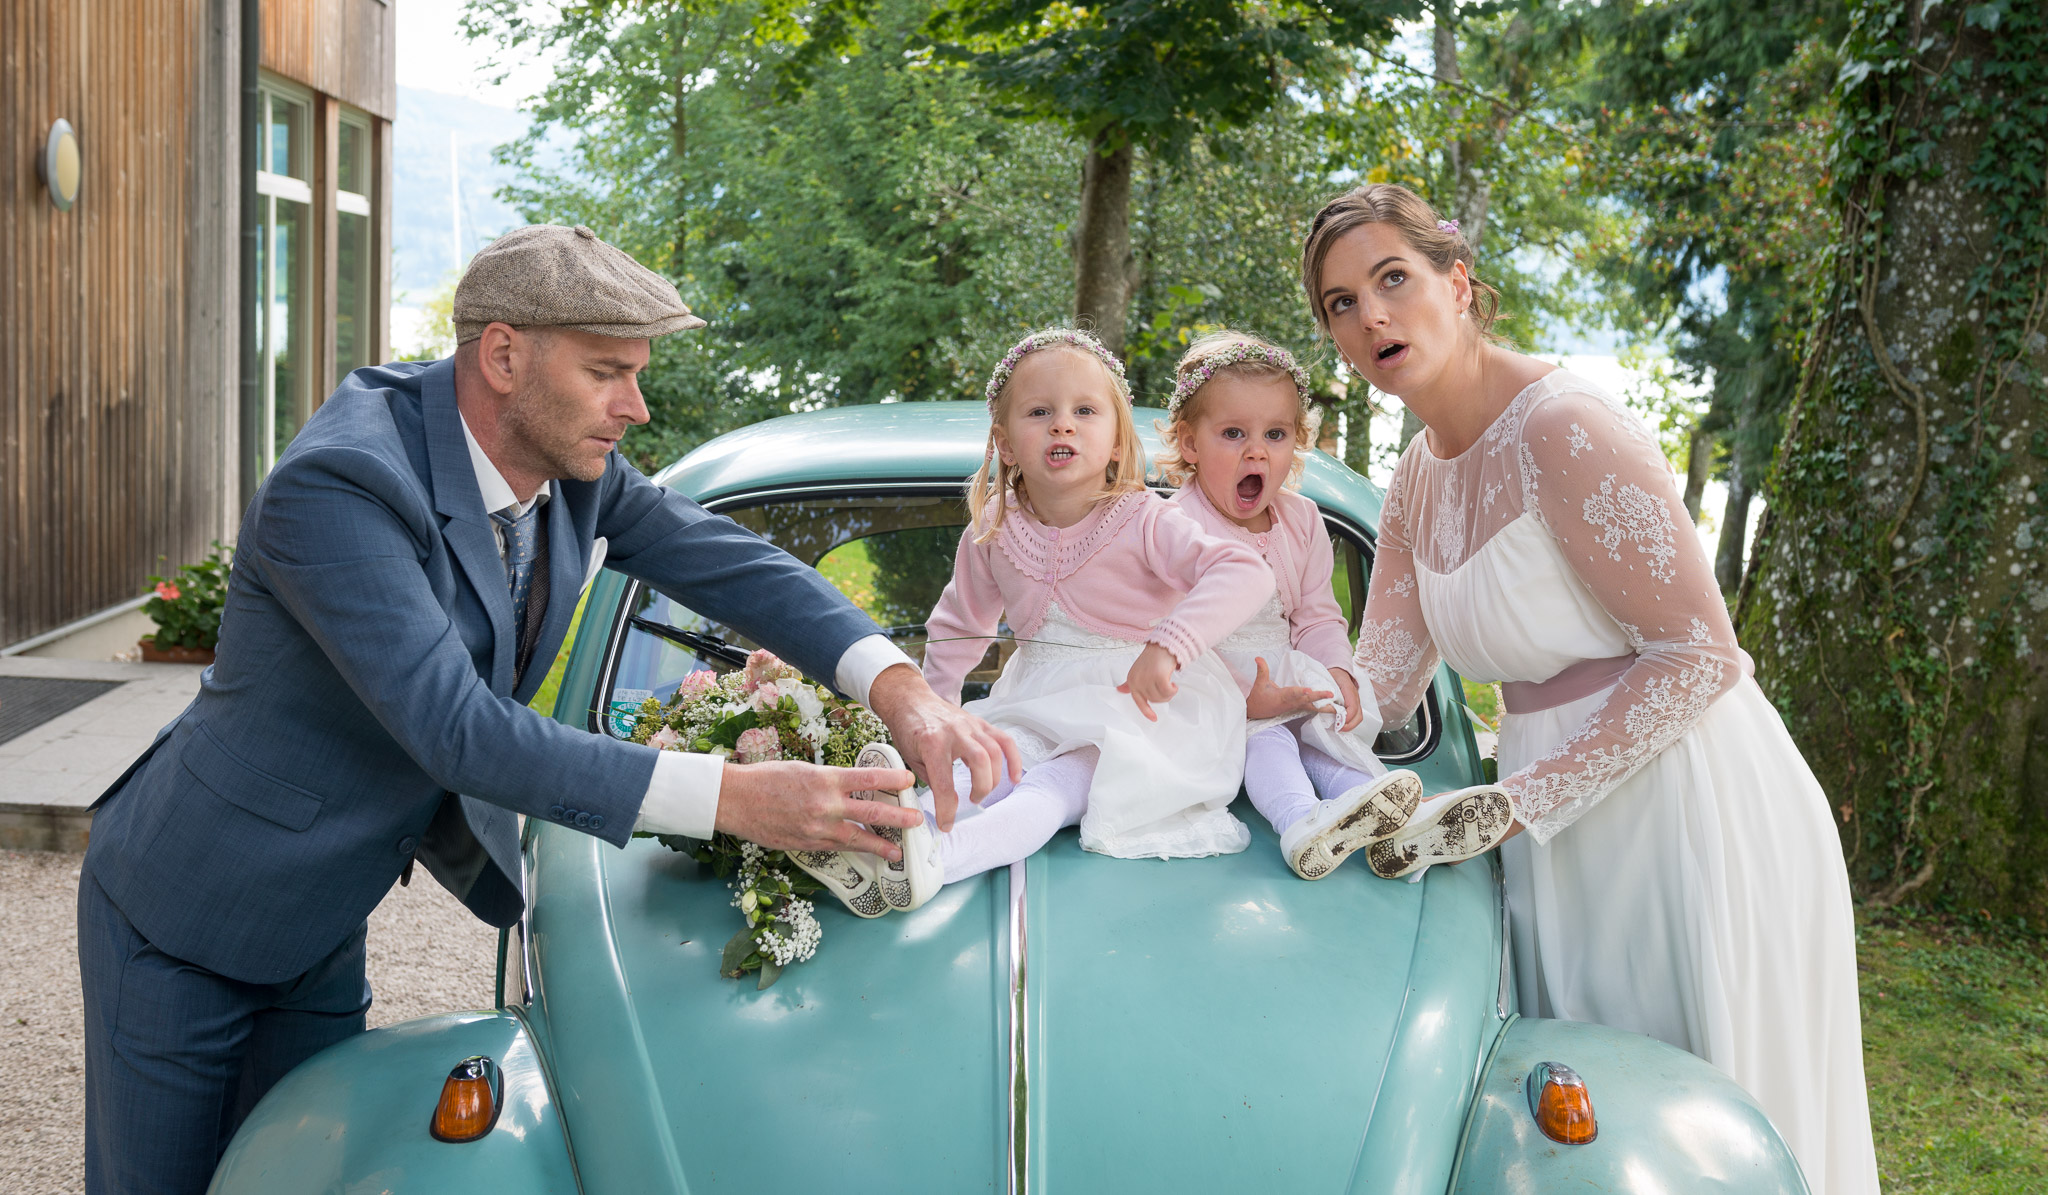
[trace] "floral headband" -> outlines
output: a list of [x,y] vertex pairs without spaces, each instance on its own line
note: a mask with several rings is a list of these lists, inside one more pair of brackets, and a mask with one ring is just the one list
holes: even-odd
[[1080,348],[1097,358],[1121,382],[1125,376],[1123,363],[1090,334],[1080,330],[1054,328],[1033,332],[1012,346],[994,369],[987,384],[985,395],[991,417],[995,418],[997,397],[1010,379],[1019,362],[1031,353],[1056,344],[1064,344]]
[[1280,347],[1251,343],[1238,343],[1203,357],[1198,365],[1178,380],[1168,404],[1167,411],[1170,419],[1177,415],[1185,402],[1219,371],[1230,365],[1252,362],[1261,362],[1284,370],[1292,377],[1303,411],[1312,410],[1313,402],[1307,373],[1296,361],[1292,354]]

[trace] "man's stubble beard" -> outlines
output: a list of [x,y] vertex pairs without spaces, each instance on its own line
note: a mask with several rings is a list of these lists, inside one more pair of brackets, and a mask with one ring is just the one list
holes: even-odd
[[535,465],[550,479],[571,479],[588,482],[601,478],[608,463],[602,456],[594,461],[575,452],[587,434],[572,422],[576,419],[574,403],[560,401],[546,383],[537,381],[514,394],[501,417],[507,429],[525,447]]

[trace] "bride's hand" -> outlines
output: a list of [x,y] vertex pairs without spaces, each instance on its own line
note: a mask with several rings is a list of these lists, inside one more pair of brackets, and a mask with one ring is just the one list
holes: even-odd
[[1117,687],[1117,692],[1129,694],[1145,717],[1154,722],[1158,720],[1151,703],[1168,701],[1178,692],[1172,678],[1178,664],[1169,650],[1157,644],[1148,644],[1132,666],[1124,683]]
[[1289,718],[1319,713],[1334,712],[1334,708],[1318,705],[1336,695],[1328,691],[1313,690],[1304,686],[1280,687],[1272,681],[1266,661],[1261,657],[1255,660],[1256,674],[1252,690],[1246,701],[1248,719],[1256,721],[1274,718]]

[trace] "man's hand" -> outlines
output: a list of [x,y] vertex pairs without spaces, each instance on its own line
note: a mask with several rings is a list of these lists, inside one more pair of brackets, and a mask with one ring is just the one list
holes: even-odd
[[1118,692],[1130,695],[1143,715],[1149,720],[1158,720],[1151,706],[1153,702],[1166,703],[1178,692],[1172,677],[1178,666],[1172,651],[1158,644],[1147,644],[1132,666],[1124,683],[1117,687]]
[[1281,687],[1273,682],[1266,661],[1261,657],[1255,660],[1256,673],[1253,687],[1246,701],[1248,718],[1255,721],[1273,718],[1291,718],[1315,714],[1335,712],[1332,708],[1318,704],[1335,696],[1332,692],[1313,690],[1305,686]]
[[908,767],[924,778],[933,793],[938,828],[943,832],[952,829],[960,795],[954,789],[954,760],[967,764],[970,777],[969,799],[978,804],[996,784],[1005,770],[1013,782],[1023,779],[1022,757],[1011,737],[935,694],[915,669],[899,663],[878,674],[870,689],[870,708],[890,730],[893,742]]
[[899,791],[914,782],[907,770],[837,768],[794,762],[767,762],[742,766],[729,763],[723,768],[715,828],[775,850],[864,850],[895,862],[902,851],[865,827],[879,825],[906,829],[922,822],[922,811],[850,797],[850,793],[875,790]]
[[1350,672],[1342,668],[1331,668],[1331,674],[1340,691],[1347,717],[1340,728],[1340,732],[1349,732],[1359,725],[1363,717],[1360,689]]

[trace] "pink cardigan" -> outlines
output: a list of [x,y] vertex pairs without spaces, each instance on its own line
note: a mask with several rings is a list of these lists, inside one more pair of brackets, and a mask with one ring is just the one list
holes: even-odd
[[956,555],[954,575],[928,619],[924,674],[935,693],[957,702],[964,677],[983,656],[1005,613],[1017,637],[1034,638],[1054,601],[1077,624],[1098,634],[1165,646],[1184,667],[1257,611],[1274,591],[1273,576],[1255,552],[1241,544],[1207,534],[1181,510],[1148,490],[1123,495],[1099,504],[1083,521],[1069,528],[1050,528],[1013,507],[995,536],[985,543],[974,543],[972,526],[964,533]]
[[1291,646],[1331,669],[1352,670],[1352,648],[1347,635],[1347,622],[1333,592],[1334,555],[1332,542],[1315,502],[1285,488],[1276,493],[1272,503],[1273,527],[1267,533],[1254,533],[1225,518],[1192,481],[1172,499],[1209,533],[1254,547],[1276,578],[1282,609],[1291,626]]

